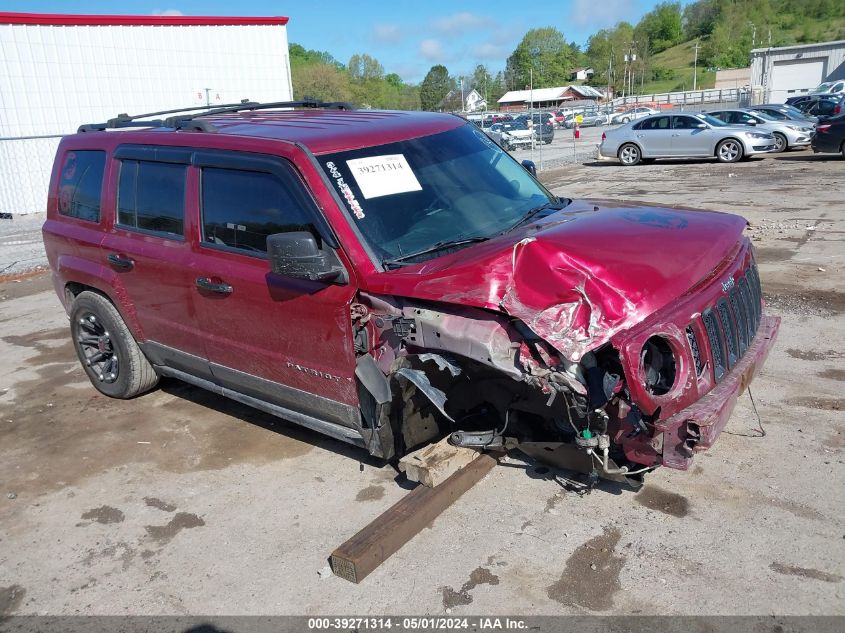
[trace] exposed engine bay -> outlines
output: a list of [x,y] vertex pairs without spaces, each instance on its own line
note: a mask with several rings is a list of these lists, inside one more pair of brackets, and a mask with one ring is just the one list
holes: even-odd
[[[609,342],[583,355],[577,363],[567,359],[520,320],[504,314],[469,307],[438,304],[362,294],[351,307],[360,398],[365,426],[364,435],[371,453],[390,460],[448,435],[453,445],[500,451],[517,449],[539,461],[588,474],[592,484],[600,477],[639,483],[643,474],[657,467],[662,434],[655,431],[652,417],[643,413],[633,401],[618,352]],[[675,381],[673,355],[661,338],[645,345],[642,360],[650,389],[667,392]],[[626,447],[636,455],[652,454],[636,462],[626,455]]]

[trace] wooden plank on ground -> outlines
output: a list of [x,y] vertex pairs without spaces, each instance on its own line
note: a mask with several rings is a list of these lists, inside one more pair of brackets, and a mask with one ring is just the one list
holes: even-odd
[[485,476],[497,462],[490,454],[483,454],[435,488],[418,486],[376,519],[340,546],[332,553],[330,561],[334,574],[357,584],[436,518],[457,499]]
[[476,459],[481,454],[479,450],[465,447],[459,447],[449,444],[448,436],[437,443],[426,446],[403,457],[399,463],[399,467],[406,475],[409,480],[418,482],[428,487],[433,488],[444,482],[452,475]]

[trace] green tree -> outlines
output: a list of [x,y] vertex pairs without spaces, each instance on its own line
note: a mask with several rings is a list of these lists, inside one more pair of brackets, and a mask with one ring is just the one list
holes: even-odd
[[420,102],[423,110],[437,110],[439,105],[447,94],[454,86],[454,81],[452,80],[446,67],[440,64],[431,67],[420,85]]
[[683,38],[681,3],[664,2],[659,4],[650,12],[645,15],[637,25],[635,31],[640,40],[647,38],[649,45],[648,49],[652,52],[660,52],[681,42]]
[[319,62],[294,66],[291,71],[294,96],[299,99],[310,97],[327,101],[348,101],[352,98],[352,94],[348,74],[333,64]]
[[537,88],[557,86],[568,82],[573,63],[573,51],[567,43],[562,33],[554,27],[544,27],[529,30],[508,59],[506,63],[506,73],[510,82],[519,90],[530,86],[533,70],[533,86]]
[[356,81],[379,80],[384,77],[384,68],[376,59],[367,54],[353,54],[350,59],[347,68],[352,79]]
[[470,81],[469,88],[477,90],[480,95],[490,103],[489,98],[494,86],[494,80],[486,66],[482,64],[478,64],[474,70]]
[[332,65],[340,69],[344,67],[331,54],[325,51],[308,50],[296,43],[289,44],[289,54],[291,67],[320,63]]

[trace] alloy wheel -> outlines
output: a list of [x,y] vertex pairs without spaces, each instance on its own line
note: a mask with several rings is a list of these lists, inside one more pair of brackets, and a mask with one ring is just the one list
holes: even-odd
[[724,162],[735,162],[741,155],[742,150],[737,142],[729,139],[721,144],[718,151],[720,160]]
[[640,153],[637,147],[630,145],[626,145],[620,150],[619,157],[621,162],[626,165],[633,165],[640,161]]
[[90,367],[101,381],[107,383],[113,383],[117,380],[119,372],[119,359],[109,333],[93,313],[85,313],[78,319],[77,341],[83,353],[86,366]]

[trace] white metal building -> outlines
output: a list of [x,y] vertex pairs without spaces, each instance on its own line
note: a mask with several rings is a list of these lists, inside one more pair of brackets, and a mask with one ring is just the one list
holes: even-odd
[[764,102],[784,102],[787,98],[808,92],[823,82],[845,78],[845,40],[774,48],[760,48],[751,51],[751,79],[753,88],[762,90]]
[[292,93],[285,17],[113,16],[0,13],[0,217],[44,211],[52,161],[61,135],[75,132],[80,123],[103,122],[121,113],[136,114],[196,105],[232,103],[247,98],[258,102],[292,100]]

